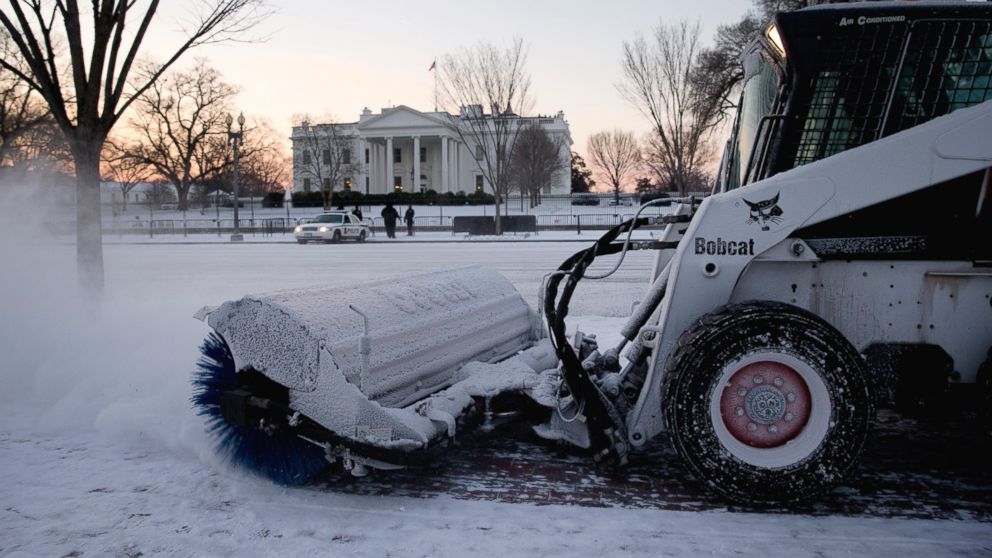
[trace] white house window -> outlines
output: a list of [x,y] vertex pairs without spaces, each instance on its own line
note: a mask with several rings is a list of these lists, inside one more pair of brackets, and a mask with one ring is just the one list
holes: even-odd
[[303,150],[302,153],[302,160],[303,164],[310,164],[311,160],[311,155],[309,150]]
[[343,180],[343,189],[349,192],[352,188],[352,178],[346,176]]
[[303,179],[303,191],[306,192],[310,192],[311,190],[311,179],[307,178]]
[[331,153],[329,149],[324,149],[322,152],[322,158],[323,164],[328,165],[332,164],[331,163]]
[[475,158],[479,161],[483,160],[483,149],[481,145],[476,145]]
[[330,178],[324,178],[322,181],[323,189],[327,191],[329,191],[331,187],[331,185]]
[[402,176],[394,176],[394,190],[397,192],[403,192]]
[[425,147],[421,147],[419,156],[420,158],[420,162],[422,163],[426,162],[427,158],[427,148]]
[[365,149],[365,163],[368,164],[369,164],[370,160],[370,151],[369,149]]
[[342,152],[342,164],[351,164],[351,153],[350,149],[343,149]]
[[476,175],[476,180],[475,191],[478,192],[482,192],[484,187],[483,176],[481,175]]
[[402,163],[402,150],[399,148],[394,148],[393,159],[394,163]]

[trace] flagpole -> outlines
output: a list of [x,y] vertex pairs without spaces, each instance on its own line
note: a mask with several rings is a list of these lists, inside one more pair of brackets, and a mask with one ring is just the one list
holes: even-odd
[[437,81],[436,58],[433,65],[433,69],[432,71],[434,75],[434,110],[435,114],[438,110],[437,108],[438,94]]

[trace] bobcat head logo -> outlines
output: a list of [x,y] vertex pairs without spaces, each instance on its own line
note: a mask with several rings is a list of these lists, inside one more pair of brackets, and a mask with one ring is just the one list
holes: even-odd
[[745,199],[743,201],[750,207],[750,217],[746,222],[749,224],[754,223],[758,223],[762,226],[761,230],[766,231],[770,230],[768,223],[778,223],[782,221],[781,216],[783,212],[778,203],[780,193],[777,193],[775,196],[767,200],[756,202],[751,202]]

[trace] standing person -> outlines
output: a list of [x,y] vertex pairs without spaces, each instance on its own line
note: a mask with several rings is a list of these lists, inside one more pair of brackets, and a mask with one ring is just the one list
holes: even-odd
[[407,225],[408,232],[408,236],[413,236],[414,222],[414,218],[415,212],[412,207],[412,204],[410,204],[407,209],[404,215],[404,220]]
[[395,231],[396,223],[399,218],[397,210],[393,207],[392,203],[387,201],[384,209],[382,210],[381,215],[383,219],[388,238],[395,238]]
[[364,220],[363,219],[363,214],[359,206],[356,204],[354,209],[352,212],[355,217],[360,221]]

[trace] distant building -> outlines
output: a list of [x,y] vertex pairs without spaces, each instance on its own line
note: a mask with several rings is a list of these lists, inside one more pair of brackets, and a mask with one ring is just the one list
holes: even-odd
[[120,185],[116,182],[105,181],[101,183],[100,191],[102,204],[121,204],[125,202],[129,205],[134,204],[144,203],[147,197],[154,187],[151,183],[144,182],[136,184],[125,195],[121,190]]
[[[381,194],[396,191],[416,192],[433,190],[439,193],[456,192],[492,191],[476,163],[477,146],[463,143],[454,125],[468,126],[460,120],[466,109],[456,118],[446,112],[421,112],[401,104],[396,107],[382,109],[381,114],[373,114],[368,108],[364,109],[358,122],[335,124],[314,124],[318,134],[322,128],[333,126],[337,134],[350,139],[350,152],[346,158],[357,171],[343,177],[334,191],[357,190],[367,194]],[[563,146],[561,155],[565,171],[560,173],[544,190],[544,194],[568,194],[570,190],[570,154],[572,142],[568,124],[562,111],[553,116],[511,117],[520,121],[520,126],[534,121],[547,131],[552,138],[560,138]],[[294,170],[293,183],[295,192],[320,191],[320,185],[307,173]],[[292,136],[294,161],[319,155],[307,153],[302,127],[293,127]],[[469,107],[475,115],[481,113],[480,107]]]

